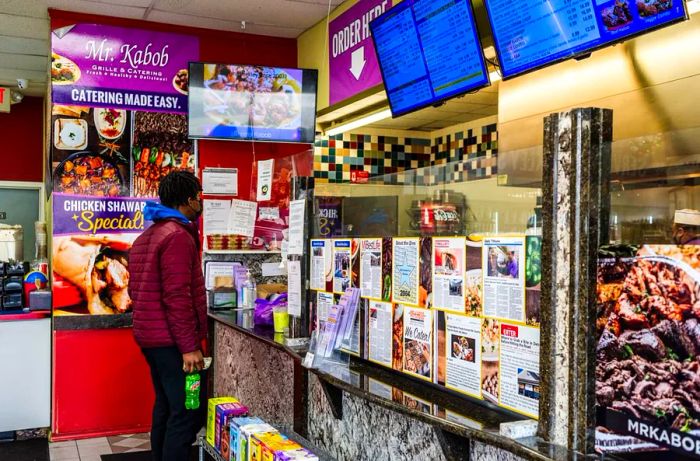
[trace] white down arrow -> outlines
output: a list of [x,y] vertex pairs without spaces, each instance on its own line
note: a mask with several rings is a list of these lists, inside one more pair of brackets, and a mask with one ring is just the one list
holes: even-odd
[[364,68],[366,63],[365,56],[365,50],[363,46],[352,52],[351,59],[351,65],[350,72],[352,73],[356,80],[359,80]]

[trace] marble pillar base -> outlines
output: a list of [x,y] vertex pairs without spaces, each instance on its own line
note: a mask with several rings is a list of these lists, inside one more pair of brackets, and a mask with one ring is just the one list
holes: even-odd
[[235,396],[249,407],[251,413],[271,423],[292,427],[294,423],[294,360],[290,355],[278,349],[269,346],[222,323],[216,322],[214,332],[215,340],[214,367],[214,396]]
[[333,416],[330,405],[323,392],[318,378],[314,375],[309,375],[308,435],[311,442],[325,449],[339,461],[376,460],[419,460],[446,461],[433,427],[380,407],[347,393],[343,393],[343,420],[336,420]]

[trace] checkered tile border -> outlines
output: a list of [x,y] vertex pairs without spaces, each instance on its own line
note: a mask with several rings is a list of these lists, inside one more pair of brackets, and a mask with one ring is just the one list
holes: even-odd
[[481,127],[481,134],[477,136],[474,129],[458,132],[432,140],[428,138],[407,138],[345,133],[331,137],[318,137],[315,144],[314,167],[314,176],[317,182],[326,182],[337,183],[350,181],[352,171],[368,171],[371,177],[390,175],[385,178],[386,184],[399,184],[412,183],[429,185],[439,183],[459,182],[488,178],[497,174],[498,136],[496,123]]

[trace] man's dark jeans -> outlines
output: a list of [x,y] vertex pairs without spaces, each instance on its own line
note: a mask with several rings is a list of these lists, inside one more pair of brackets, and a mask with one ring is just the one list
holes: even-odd
[[198,410],[186,410],[185,405],[185,373],[183,369],[183,358],[177,348],[173,347],[147,348],[142,349],[150,368],[155,394],[155,400],[151,433],[151,446],[154,461],[189,461],[191,446],[195,440],[197,434],[206,421],[207,402],[206,393],[206,372],[201,370],[200,406]]

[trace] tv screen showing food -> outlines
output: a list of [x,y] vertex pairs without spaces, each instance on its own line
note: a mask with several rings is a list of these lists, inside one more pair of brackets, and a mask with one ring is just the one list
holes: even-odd
[[504,79],[571,58],[587,54],[596,49],[687,19],[684,0],[575,0],[543,2],[539,0],[522,0],[515,9],[511,0],[486,0],[485,3],[492,29],[501,71]]
[[258,66],[203,63],[190,63],[190,81],[188,118],[190,138],[200,139],[205,138],[228,140],[248,140],[305,143],[314,143],[315,133],[317,71],[313,70]]

